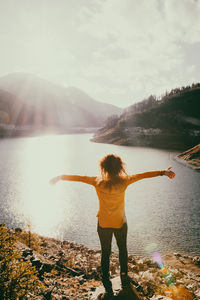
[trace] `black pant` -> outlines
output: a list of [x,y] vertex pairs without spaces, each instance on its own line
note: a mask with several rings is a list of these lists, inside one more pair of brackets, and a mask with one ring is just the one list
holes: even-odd
[[100,239],[102,253],[101,254],[101,261],[102,277],[103,281],[109,279],[109,268],[111,249],[112,237],[114,233],[114,235],[116,239],[117,245],[119,249],[120,272],[122,275],[122,273],[126,275],[127,275],[128,269],[128,262],[127,241],[127,223],[124,223],[122,227],[118,229],[114,228],[103,228],[98,225],[97,231]]

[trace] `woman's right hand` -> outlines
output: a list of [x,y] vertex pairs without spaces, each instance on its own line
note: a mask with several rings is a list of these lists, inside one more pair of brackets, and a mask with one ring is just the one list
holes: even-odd
[[53,185],[54,184],[56,184],[60,179],[61,181],[61,176],[58,176],[53,178],[48,182]]
[[171,180],[172,179],[175,177],[175,174],[172,170],[171,172],[172,167],[171,166],[166,170],[165,171],[164,175],[168,176]]

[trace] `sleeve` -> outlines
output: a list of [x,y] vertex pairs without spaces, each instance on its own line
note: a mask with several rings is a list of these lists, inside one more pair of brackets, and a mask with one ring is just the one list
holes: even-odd
[[84,183],[89,184],[95,186],[96,186],[96,179],[97,177],[86,176],[74,175],[62,175],[61,178],[61,180],[71,181],[75,181]]
[[158,176],[163,176],[165,171],[166,170],[162,170],[158,171],[152,171],[148,172],[140,173],[133,175],[129,175],[127,179],[127,186],[133,183],[142,179],[149,178],[157,177]]

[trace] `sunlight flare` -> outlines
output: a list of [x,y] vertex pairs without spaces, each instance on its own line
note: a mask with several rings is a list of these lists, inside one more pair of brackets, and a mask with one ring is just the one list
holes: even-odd
[[[65,156],[67,159],[67,152],[65,147],[60,141],[59,136],[51,136],[29,138],[24,145],[22,152],[24,156],[23,164],[23,173],[21,178],[22,186],[21,188],[20,203],[16,203],[18,211],[21,211],[24,216],[26,223],[30,223],[32,230],[41,234],[48,235],[52,234],[64,219],[65,215],[63,209],[63,201],[67,201],[62,196],[63,193],[62,186],[53,189],[49,184],[49,179],[54,175],[61,170],[61,161]],[[26,152],[29,155],[26,157]]]

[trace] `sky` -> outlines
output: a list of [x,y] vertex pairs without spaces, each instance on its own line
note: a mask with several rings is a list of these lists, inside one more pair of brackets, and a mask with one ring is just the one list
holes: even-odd
[[159,96],[174,88],[189,85],[200,82],[200,0],[80,0],[0,0],[0,77],[12,72],[22,72],[31,73],[54,82],[67,86],[74,86],[83,90],[96,100],[124,107],[147,98],[151,94]]

